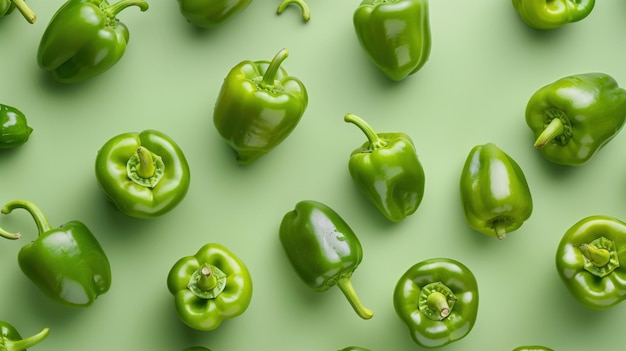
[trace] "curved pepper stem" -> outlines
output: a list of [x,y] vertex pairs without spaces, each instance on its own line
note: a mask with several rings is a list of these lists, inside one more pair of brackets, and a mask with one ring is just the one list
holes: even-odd
[[[52,229],[47,219],[41,210],[37,206],[30,202],[22,200],[14,200],[4,205],[4,206],[0,211],[3,214],[9,214],[15,209],[19,208],[27,210],[30,213],[34,220],[38,229],[38,235],[41,235],[46,232]],[[10,239],[17,239],[21,237],[21,233],[10,233],[0,227],[0,236]]]
[[275,79],[279,69],[282,63],[288,56],[288,51],[285,47],[277,53],[270,63],[265,73],[261,82],[261,88],[268,88],[273,87],[275,83]]
[[354,124],[362,130],[367,137],[370,143],[370,148],[374,150],[382,148],[386,146],[387,142],[379,137],[377,133],[362,119],[356,115],[349,113],[344,116],[344,121]]
[[121,11],[128,7],[133,6],[138,6],[142,12],[146,11],[149,7],[149,5],[146,1],[142,0],[121,0],[116,3],[111,5],[103,10],[107,17],[111,18],[115,18]]
[[33,25],[36,21],[36,15],[25,2],[24,0],[11,0],[16,7],[27,21]]
[[8,351],[20,351],[25,350],[38,344],[42,341],[48,336],[50,331],[49,328],[43,328],[40,332],[34,335],[24,339],[18,340],[12,340],[4,339],[4,340],[0,338],[0,349]]
[[373,317],[373,311],[363,306],[354,289],[351,282],[350,277],[343,277],[337,280],[337,284],[355,311],[361,318],[365,319],[369,319]]
[[579,249],[584,256],[596,267],[602,267],[608,264],[611,258],[610,251],[606,249],[596,247],[593,245],[585,244],[579,245]]
[[305,22],[308,22],[310,19],[310,11],[307,3],[303,0],[283,0],[279,6],[277,10],[277,14],[280,15],[291,3],[298,5],[301,9],[302,13],[302,17]]
[[564,132],[564,124],[560,118],[553,118],[548,125],[542,132],[536,140],[533,147],[540,148],[544,146],[558,136],[562,135]]

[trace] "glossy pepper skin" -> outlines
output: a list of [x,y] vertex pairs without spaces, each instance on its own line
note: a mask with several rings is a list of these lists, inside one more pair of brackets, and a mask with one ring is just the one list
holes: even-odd
[[184,198],[187,194],[190,182],[190,172],[187,160],[183,152],[173,139],[158,130],[145,130],[138,133],[134,132],[124,133],[112,138],[104,144],[97,154],[95,165],[95,172],[99,186],[113,204],[123,213],[130,217],[143,219],[161,216],[175,208]]
[[537,90],[529,99],[526,110],[526,121],[535,138],[535,146],[546,159],[556,164],[571,166],[578,166],[586,163],[604,146],[617,135],[622,128],[626,119],[626,90],[622,89],[612,77],[603,73],[588,73],[564,77]]
[[547,347],[535,345],[531,346],[521,346],[514,349],[513,351],[553,351],[552,349]]
[[15,327],[7,322],[0,320],[0,351],[22,351],[41,343],[48,336],[50,331],[49,328],[43,328],[39,333],[23,339]]
[[353,15],[353,23],[359,43],[371,60],[386,76],[395,81],[400,81],[417,72],[428,60],[431,49],[431,39],[428,0],[363,0]]
[[[23,273],[46,295],[60,304],[73,307],[88,307],[101,295],[109,290],[111,283],[111,271],[109,261],[104,251],[96,238],[85,224],[76,220],[68,222],[57,228],[52,228],[47,219],[39,208],[31,202],[21,200],[17,200],[6,203],[0,212],[7,215],[15,209],[23,209],[29,212],[38,227],[38,237],[21,248],[18,254],[18,263]],[[11,239],[17,239],[21,238],[21,233],[11,233],[0,228],[0,236]]]
[[308,103],[308,96],[306,88],[298,78],[290,76],[281,66],[282,62],[287,58],[289,52],[285,49],[281,49],[271,61],[243,61],[230,70],[224,81],[218,96],[214,110],[214,124],[221,137],[236,151],[236,160],[241,164],[247,164],[251,163],[272,150],[286,139],[296,127],[305,111]]
[[606,309],[617,304],[626,298],[626,268],[622,267],[626,259],[626,223],[613,217],[596,215],[583,218],[571,227],[563,236],[556,251],[556,265],[557,271],[562,281],[574,298],[586,307],[597,310]]
[[354,124],[362,130],[368,140],[352,152],[348,164],[349,171],[353,181],[370,202],[389,220],[393,222],[399,222],[416,211],[422,200],[424,192],[425,177],[423,168],[419,160],[412,140],[406,133],[383,133],[377,134],[364,120],[353,114],[345,114],[344,121]]
[[517,162],[493,143],[489,143],[482,145],[477,145],[470,151],[463,168],[460,181],[461,199],[467,223],[473,229],[483,234],[503,239],[505,235],[518,229],[532,214],[533,205],[531,193],[524,174]]
[[36,22],[36,15],[25,2],[24,0],[0,0],[0,19],[5,16],[9,15],[17,8],[28,22],[32,24]]
[[0,149],[11,149],[22,145],[27,142],[33,130],[28,124],[25,114],[17,108],[1,104],[0,105]]
[[456,260],[445,258],[433,258],[419,262],[408,269],[401,277],[396,285],[393,296],[394,307],[397,314],[408,327],[412,338],[418,345],[428,348],[437,348],[462,339],[472,330],[477,317],[479,298],[478,284],[475,277],[469,268]]
[[191,24],[197,27],[209,29],[217,27],[229,19],[246,9],[253,0],[178,0],[179,9],[184,18]]
[[592,11],[595,4],[595,0],[512,0],[513,7],[518,13],[523,21],[530,27],[541,30],[548,30],[558,28],[567,24],[579,21],[587,17]]
[[178,260],[171,269],[167,278],[167,285],[170,292],[174,297],[176,311],[181,321],[191,328],[202,331],[210,331],[219,327],[224,319],[234,318],[245,312],[251,301],[253,289],[251,276],[243,261],[227,248],[217,243],[210,243],[201,247],[195,255],[184,257]]
[[361,244],[355,233],[337,212],[321,202],[309,200],[305,200],[297,203],[292,211],[287,212],[280,223],[279,238],[285,253],[296,273],[307,286],[316,292],[324,292],[334,286],[338,286],[350,303],[357,314],[364,319],[369,319],[373,316],[373,312],[362,305],[352,285],[351,277],[362,260],[363,253]]
[[50,21],[44,32],[38,48],[37,61],[40,68],[51,73],[56,80],[62,83],[75,83],[87,80],[99,75],[113,67],[123,57],[129,38],[129,31],[126,25],[118,20],[116,16],[123,10],[130,6],[138,6],[142,12],[148,10],[148,3],[143,0],[121,0],[111,5],[105,0],[69,0],[59,8]]

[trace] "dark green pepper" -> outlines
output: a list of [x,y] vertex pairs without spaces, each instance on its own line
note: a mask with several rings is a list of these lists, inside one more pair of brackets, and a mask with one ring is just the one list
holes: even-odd
[[306,109],[308,102],[308,97],[306,89],[300,80],[287,74],[281,65],[288,55],[287,49],[282,49],[276,55],[272,61],[243,61],[230,70],[225,79],[218,96],[214,111],[214,125],[219,133],[235,151],[237,155],[236,160],[242,164],[250,163],[272,150],[285,139],[295,129]]
[[249,306],[252,295],[252,279],[246,266],[235,254],[222,245],[211,243],[200,248],[195,255],[184,257],[177,261],[171,269],[167,278],[167,285],[170,292],[175,297],[175,305],[178,316],[186,325],[196,330],[207,331],[213,330],[220,326],[223,320],[241,315]]
[[25,2],[24,0],[0,0],[0,19],[5,16],[9,15],[17,8],[23,16],[28,22],[32,24],[36,22],[36,15]]
[[354,13],[353,21],[357,37],[361,46],[375,65],[391,79],[395,81],[400,81],[415,73],[425,64],[429,57],[431,49],[431,37],[428,4],[428,0],[363,0]]
[[593,309],[605,309],[617,304],[626,298],[626,269],[623,265],[626,260],[626,223],[614,218],[606,216],[589,216],[579,221],[566,232],[559,243],[556,255],[556,265],[558,273],[563,282],[572,295],[583,305]]
[[592,11],[596,0],[512,0],[513,7],[518,13],[523,21],[529,26],[536,29],[545,30],[554,29],[570,23],[576,22],[586,18]]
[[362,248],[360,242],[354,232],[338,213],[326,205],[317,201],[305,200],[297,203],[295,209],[285,214],[280,225],[279,234],[280,241],[289,261],[297,274],[308,287],[318,292],[323,292],[336,285],[340,288],[357,314],[364,319],[369,319],[373,316],[373,312],[362,305],[352,285],[351,276],[362,260]]
[[302,13],[302,17],[305,22],[308,22],[310,19],[310,11],[307,3],[303,0],[282,0],[277,9],[277,13],[278,15],[282,14],[285,9],[291,4],[295,4],[300,7]]
[[179,8],[182,15],[192,25],[202,28],[215,28],[242,11],[248,7],[252,0],[178,0]]
[[413,143],[410,137],[404,133],[386,133],[376,134],[368,124],[356,115],[346,114],[343,120],[354,124],[362,130],[369,140],[353,151],[349,160],[349,171],[354,182],[370,202],[374,204],[383,215],[392,222],[399,222],[416,211],[422,200],[424,192],[425,177],[423,168],[419,160]]
[[[37,206],[27,201],[17,200],[6,203],[0,212],[6,215],[19,208],[28,211],[33,218],[38,229],[38,238],[22,247],[18,254],[18,263],[23,273],[45,294],[60,304],[75,307],[86,307],[91,305],[97,297],[107,292],[111,284],[111,271],[108,259],[96,238],[88,228],[81,221],[70,221],[56,229],[51,227],[47,219]],[[0,227],[0,236],[11,239],[17,239],[21,237],[21,233],[10,233]]]
[[152,130],[146,130],[139,133],[124,133],[112,138],[104,144],[97,154],[95,165],[96,178],[100,187],[109,199],[122,213],[135,218],[151,218],[160,216],[172,210],[183,200],[187,193],[190,182],[190,172],[188,163],[180,147],[168,136],[158,131]]
[[622,89],[612,77],[603,73],[588,73],[565,77],[543,87],[536,91],[529,99],[526,110],[526,122],[533,132],[535,139],[535,145],[546,159],[560,165],[576,166],[584,164],[604,146],[617,135],[622,128],[626,119],[626,90]]
[[433,258],[418,263],[409,268],[398,281],[394,291],[393,299],[395,311],[400,318],[408,327],[413,339],[418,345],[429,348],[441,347],[455,341],[462,339],[472,330],[477,317],[479,298],[478,284],[475,277],[469,268],[456,260],[444,258]]
[[28,124],[24,113],[14,107],[0,104],[0,149],[8,149],[17,147],[27,142],[33,130]]
[[516,161],[494,144],[489,143],[475,146],[468,155],[462,173],[460,182],[461,198],[467,223],[476,231],[489,236],[495,236],[499,239],[504,239],[505,235],[519,228],[531,216],[533,207],[532,198],[524,173]]
[[521,346],[514,349],[513,351],[554,351],[550,348],[542,346],[540,346],[532,345],[534,346]]
[[83,81],[94,77],[108,70],[122,58],[129,40],[129,31],[126,25],[117,19],[118,13],[130,6],[138,6],[142,12],[148,10],[148,3],[143,0],[121,0],[111,5],[105,0],[69,0],[61,6],[53,16],[44,32],[38,48],[37,59],[38,64],[43,70],[51,72],[53,77],[63,83],[73,83]]
[[23,351],[40,343],[48,336],[50,331],[49,328],[44,328],[38,333],[32,336],[23,339],[15,327],[4,321],[0,321],[0,351]]

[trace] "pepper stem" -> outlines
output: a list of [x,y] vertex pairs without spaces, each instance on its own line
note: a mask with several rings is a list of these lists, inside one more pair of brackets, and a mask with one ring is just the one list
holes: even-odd
[[302,13],[302,17],[305,22],[308,22],[310,19],[310,13],[309,8],[307,4],[304,0],[283,0],[279,6],[277,10],[277,14],[280,15],[284,11],[286,7],[293,3],[294,4],[298,5],[301,9]]
[[117,14],[126,8],[130,6],[138,6],[142,12],[146,11],[149,7],[149,5],[146,1],[142,0],[121,0],[116,3],[109,6],[103,10],[108,18],[115,18]]
[[36,334],[25,339],[17,340],[2,340],[3,343],[0,346],[2,346],[2,350],[11,351],[21,351],[34,346],[38,344],[46,338],[49,334],[49,328],[43,328],[40,332]]
[[[35,222],[38,229],[38,235],[41,235],[46,232],[52,229],[47,219],[41,210],[37,206],[30,202],[22,200],[14,200],[4,205],[4,206],[0,211],[3,214],[9,214],[15,209],[19,208],[27,210],[33,218]],[[21,233],[10,233],[0,227],[0,236],[10,239],[18,239],[21,237]]]
[[198,281],[198,287],[203,290],[208,291],[214,289],[217,285],[217,279],[213,273],[212,275],[212,271],[210,267],[206,265],[201,268],[200,273],[201,273],[200,277]]
[[370,147],[374,150],[385,147],[387,144],[387,142],[381,139],[378,134],[376,134],[374,130],[362,119],[356,115],[349,113],[344,116],[344,121],[354,124],[361,129],[367,137],[370,143]]
[[579,246],[579,249],[584,256],[596,267],[602,267],[609,263],[611,257],[609,250],[602,248],[595,247],[595,245],[583,244]]
[[153,177],[156,171],[156,167],[152,155],[152,153],[143,147],[140,146],[137,150],[137,155],[139,159],[139,163],[136,169],[139,176],[143,178],[149,178]]
[[437,291],[433,291],[432,293],[428,295],[427,299],[427,303],[428,307],[434,311],[437,311],[437,313],[441,319],[445,319],[450,313],[450,307],[447,301],[447,297],[442,293]]
[[351,281],[349,276],[338,279],[337,284],[355,311],[361,318],[365,319],[369,319],[373,317],[373,311],[363,306],[354,289]]
[[544,146],[551,141],[556,137],[564,133],[564,124],[560,118],[553,118],[548,125],[542,132],[536,140],[533,147],[540,148]]
[[36,15],[25,2],[24,0],[11,0],[16,7],[27,21],[33,25],[36,21]]
[[282,63],[288,56],[288,51],[285,47],[277,53],[270,63],[265,73],[261,82],[261,86],[265,88],[273,86],[275,81],[276,76],[280,67]]
[[145,147],[139,146],[135,154],[131,155],[127,162],[127,175],[129,179],[139,185],[152,188],[156,187],[162,178],[165,172],[165,164],[160,156],[153,153]]
[[499,240],[501,240],[505,239],[507,233],[506,230],[506,223],[503,221],[496,221],[494,224],[493,228],[495,232],[496,236]]

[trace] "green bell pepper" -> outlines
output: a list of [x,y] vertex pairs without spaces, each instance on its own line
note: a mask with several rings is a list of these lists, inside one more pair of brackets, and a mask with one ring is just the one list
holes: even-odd
[[5,16],[10,14],[17,8],[23,16],[28,22],[32,24],[36,22],[36,14],[32,10],[25,2],[24,0],[0,0],[0,19]]
[[190,182],[190,172],[188,163],[181,149],[170,137],[156,130],[145,130],[139,133],[124,133],[112,138],[104,144],[97,154],[95,165],[95,172],[99,186],[109,199],[122,213],[135,218],[151,218],[160,216],[170,211],[180,203],[187,194]]
[[513,351],[554,351],[550,348],[542,346],[540,346],[532,345],[534,346],[521,346],[514,349]]
[[263,61],[243,61],[230,70],[225,79],[218,96],[214,111],[214,125],[219,133],[236,152],[236,160],[241,164],[249,164],[270,151],[283,141],[295,129],[306,109],[308,102],[308,95],[305,87],[299,79],[288,75],[286,71],[280,66],[288,55],[287,49],[282,49],[276,55],[271,62]]
[[308,287],[318,292],[323,292],[337,285],[359,316],[364,319],[369,319],[373,316],[373,312],[362,305],[352,285],[351,276],[362,260],[362,247],[358,238],[354,232],[338,213],[326,205],[317,201],[305,200],[297,203],[294,210],[287,212],[284,216],[280,225],[279,238],[288,259],[297,274]]
[[617,135],[622,128],[626,119],[626,90],[620,88],[612,77],[603,73],[588,73],[565,77],[543,87],[536,91],[529,99],[526,110],[526,121],[535,136],[535,145],[547,160],[560,165],[576,166],[584,164],[604,146]]
[[111,5],[105,0],[69,0],[60,7],[50,21],[44,32],[38,48],[37,57],[38,64],[43,70],[51,72],[53,77],[63,83],[74,83],[90,79],[110,69],[122,58],[129,40],[129,31],[126,25],[116,17],[121,11],[130,6],[138,6],[142,12],[148,10],[148,3],[144,0],[121,0]]
[[397,314],[403,322],[407,325],[413,339],[418,345],[429,348],[441,347],[464,338],[472,330],[477,317],[479,298],[478,284],[475,277],[469,268],[456,260],[445,258],[432,258],[418,263],[409,268],[401,277],[396,285],[393,296],[394,307]]
[[493,143],[475,146],[469,154],[464,165],[460,181],[461,198],[467,223],[472,229],[489,236],[495,236],[499,239],[504,239],[505,235],[519,228],[531,215],[533,206],[531,193],[524,174],[518,163]]
[[252,295],[252,280],[249,272],[242,260],[224,246],[214,243],[210,243],[201,247],[195,255],[181,258],[172,267],[167,278],[167,285],[170,292],[174,297],[176,311],[181,321],[191,328],[202,331],[210,331],[219,327],[223,320],[236,317],[244,313],[250,303]]
[[419,71],[429,58],[431,47],[431,37],[428,4],[428,0],[363,0],[353,15],[353,23],[359,43],[371,60],[386,76],[395,81],[400,81]]
[[559,243],[556,255],[556,268],[561,279],[571,294],[583,305],[593,309],[605,309],[617,304],[626,298],[626,268],[620,264],[626,262],[626,223],[614,218],[606,216],[589,216],[579,221],[566,232]]
[[307,3],[303,0],[282,0],[277,9],[277,13],[278,15],[282,14],[287,7],[291,4],[295,4],[300,7],[302,13],[302,17],[305,22],[308,22],[310,19],[310,11]]
[[223,23],[248,7],[252,0],[178,0],[179,8],[182,15],[189,23],[197,27],[206,29],[218,27]]
[[32,336],[23,339],[17,330],[14,326],[4,321],[0,321],[0,351],[23,351],[40,343],[48,336],[50,331],[49,328],[44,328],[38,333]]
[[579,21],[587,17],[591,13],[596,0],[512,0],[513,6],[523,21],[530,27],[541,30],[546,30],[558,28],[567,24]]
[[370,202],[374,204],[383,215],[392,222],[399,222],[416,211],[422,200],[424,192],[425,177],[423,168],[419,160],[413,143],[410,137],[404,133],[386,133],[376,134],[366,122],[354,114],[345,114],[344,121],[357,125],[369,139],[363,145],[353,151],[349,160],[349,171],[354,182]]
[[24,113],[14,107],[0,104],[0,149],[9,149],[17,147],[27,142],[33,130],[28,124]]
[[[7,215],[15,209],[23,209],[29,212],[33,218],[38,229],[38,238],[22,247],[18,254],[18,263],[23,273],[46,295],[61,304],[74,307],[86,307],[91,305],[97,297],[107,292],[111,284],[111,271],[108,258],[96,238],[85,224],[76,220],[68,222],[58,228],[52,228],[47,219],[39,208],[31,202],[20,200],[16,200],[6,203],[0,212]],[[17,239],[21,238],[21,233],[12,233],[0,228],[0,236],[10,239]]]

